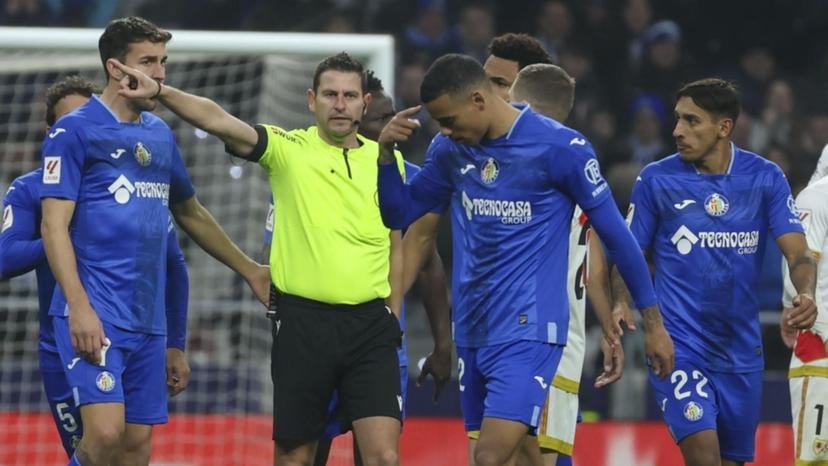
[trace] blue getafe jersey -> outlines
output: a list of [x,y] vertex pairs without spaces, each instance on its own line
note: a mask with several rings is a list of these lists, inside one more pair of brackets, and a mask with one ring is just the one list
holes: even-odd
[[56,351],[52,327],[48,319],[48,312],[56,282],[47,261],[40,233],[41,214],[40,199],[40,184],[43,170],[39,169],[22,176],[13,181],[4,199],[3,205],[5,222],[0,236],[0,253],[3,265],[3,278],[22,274],[34,269],[37,277],[39,311],[39,344],[42,349]]
[[628,220],[641,248],[651,251],[655,265],[655,284],[666,326],[675,344],[677,357],[696,357],[715,371],[740,372],[762,370],[763,361],[756,288],[768,232],[775,238],[790,232],[803,232],[788,183],[779,167],[756,154],[731,146],[733,156],[728,173],[721,175],[699,174],[693,165],[683,162],[677,154],[646,166],[634,187]]
[[[121,123],[97,97],[61,119],[43,141],[43,169],[41,198],[61,198],[77,201],[70,229],[70,235],[77,258],[78,273],[92,305],[102,320],[131,331],[158,334],[165,334],[165,295],[167,239],[169,217],[168,204],[188,200],[194,192],[171,130],[162,120],[150,113],[143,112],[139,123]],[[52,316],[65,316],[69,310],[62,292],[57,286],[50,310]]]
[[431,192],[443,192],[447,198],[433,200],[435,205],[451,200],[454,260],[452,282],[454,339],[458,346],[479,347],[520,340],[530,340],[566,344],[569,313],[566,285],[569,230],[575,203],[589,209],[612,199],[607,183],[602,177],[591,145],[580,133],[535,113],[525,106],[507,135],[472,146],[458,144],[443,135],[437,135],[429,147],[426,164],[418,176]]

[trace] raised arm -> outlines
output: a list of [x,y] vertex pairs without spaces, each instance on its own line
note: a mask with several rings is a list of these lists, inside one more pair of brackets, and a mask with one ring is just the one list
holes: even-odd
[[102,324],[96,312],[92,307],[87,294],[83,287],[78,274],[74,249],[69,234],[69,227],[75,208],[75,201],[53,198],[43,198],[42,203],[43,218],[41,224],[41,232],[43,243],[50,267],[67,301],[69,308],[69,325],[73,347],[78,355],[94,363],[100,363],[100,349],[104,344],[105,336]]
[[258,136],[253,127],[230,114],[211,99],[190,94],[151,78],[142,72],[122,64],[117,59],[109,59],[115,66],[127,75],[120,82],[119,94],[125,97],[138,99],[155,98],[177,115],[189,123],[221,139],[228,147],[232,153],[243,156],[252,152],[258,140]]
[[186,233],[203,249],[209,254],[241,275],[247,282],[259,300],[266,306],[269,301],[270,289],[270,276],[269,267],[258,264],[245,254],[234,244],[208,211],[204,208],[196,198],[193,196],[188,199],[171,205],[170,209],[177,222]]

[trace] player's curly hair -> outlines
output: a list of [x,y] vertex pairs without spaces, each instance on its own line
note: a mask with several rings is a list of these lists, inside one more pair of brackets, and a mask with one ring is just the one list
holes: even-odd
[[115,58],[123,62],[131,44],[146,41],[153,43],[167,43],[172,37],[171,33],[140,17],[125,17],[115,19],[109,22],[104,32],[99,39],[99,51],[107,79],[109,77],[105,62],[110,58]]
[[377,94],[385,91],[381,79],[376,76],[373,70],[365,70],[365,92],[370,93]]
[[718,78],[705,78],[685,85],[676,92],[676,102],[682,97],[690,97],[696,105],[706,111],[715,115],[729,117],[735,124],[740,112],[739,94],[735,84],[731,82]]
[[364,67],[362,63],[345,52],[341,52],[333,56],[327,58],[320,62],[314,73],[313,80],[313,88],[314,92],[318,91],[321,74],[327,71],[332,70],[344,72],[353,72],[359,74],[361,78],[361,86],[364,93],[366,90],[366,75],[364,71]]
[[494,38],[490,43],[489,48],[490,54],[502,59],[513,61],[518,63],[518,69],[520,70],[529,65],[534,64],[554,64],[553,60],[538,40],[527,34],[507,33]]
[[71,95],[81,95],[87,97],[91,97],[93,93],[100,92],[100,88],[87,78],[77,75],[72,75],[59,80],[52,84],[45,92],[46,112],[46,121],[49,127],[54,125],[56,118],[55,111],[55,107],[58,102],[65,97]]

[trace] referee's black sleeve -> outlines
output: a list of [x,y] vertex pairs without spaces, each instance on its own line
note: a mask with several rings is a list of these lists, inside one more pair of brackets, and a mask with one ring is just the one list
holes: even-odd
[[266,128],[261,125],[255,125],[254,128],[257,134],[257,141],[252,150],[249,154],[240,154],[233,151],[229,145],[225,143],[225,150],[228,154],[254,162],[258,162],[263,155],[267,147],[268,136]]

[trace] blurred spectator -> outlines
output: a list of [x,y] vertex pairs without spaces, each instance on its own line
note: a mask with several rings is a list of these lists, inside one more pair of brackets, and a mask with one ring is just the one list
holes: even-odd
[[792,175],[790,181],[792,185],[798,185],[805,186],[810,178],[817,164],[823,149],[828,142],[828,111],[821,109],[815,109],[807,118],[804,125],[804,129],[795,146],[795,155],[792,161]]
[[414,23],[406,29],[402,38],[401,51],[401,60],[409,63],[415,61],[427,66],[437,58],[447,53],[458,52],[462,51],[462,46],[457,28],[450,26],[447,22],[447,10],[444,0],[418,0],[418,6]]
[[[626,159],[626,155],[623,150],[623,142],[619,140],[617,129],[617,125],[614,114],[607,108],[597,108],[589,114],[586,127],[580,130],[585,134],[592,144],[600,163],[601,168],[604,173],[608,173],[616,163],[622,162]],[[576,102],[578,89],[576,84]]]
[[776,75],[776,62],[769,50],[763,47],[756,46],[749,49],[742,55],[739,61],[739,69],[735,71],[725,71],[725,77],[735,82],[740,93],[743,111],[757,118],[761,113],[763,104],[768,87]]
[[779,166],[787,178],[790,180],[793,174],[791,170],[792,166],[791,157],[788,148],[778,143],[772,143],[766,147],[765,151],[761,152],[760,155],[762,155]]
[[335,10],[328,14],[324,20],[320,31],[326,33],[343,33],[343,34],[359,32],[356,19],[357,13],[353,10],[343,9]]
[[554,61],[557,62],[560,50],[573,33],[574,26],[572,14],[568,5],[561,0],[547,0],[541,6],[538,16],[536,37],[543,45]]
[[731,139],[734,144],[740,147],[748,150],[752,150],[750,145],[751,143],[752,134],[756,125],[756,121],[749,113],[741,112],[736,122]]
[[792,142],[795,120],[795,101],[794,92],[790,84],[786,80],[777,79],[769,86],[766,96],[764,106],[761,112],[761,117],[757,120],[749,139],[749,150],[763,154],[771,142],[788,145]]
[[3,24],[11,26],[21,26],[44,25],[49,24],[52,19],[52,12],[39,0],[6,0],[0,13],[0,19]]
[[627,141],[627,148],[629,152],[629,160],[642,167],[671,153],[662,136],[662,128],[668,124],[667,110],[663,102],[656,96],[645,94],[634,100],[630,113],[633,120],[632,131]]
[[482,4],[471,4],[463,7],[459,14],[458,30],[462,46],[462,52],[475,58],[482,64],[488,55],[488,44],[494,36],[494,23],[493,14],[491,8]]
[[652,9],[649,0],[626,0],[624,4],[623,13],[624,23],[628,38],[628,53],[629,65],[634,70],[638,69],[642,61],[645,54],[645,34],[652,23],[653,17]]
[[607,102],[604,85],[598,79],[594,71],[594,61],[589,47],[585,44],[578,41],[571,41],[559,50],[558,61],[559,65],[576,80],[576,95],[574,105],[569,120],[570,125],[579,130],[588,126],[589,115],[597,108],[604,106]]
[[652,25],[645,34],[645,54],[640,69],[636,75],[635,84],[638,92],[650,94],[661,100],[661,104],[666,108],[672,109],[674,104],[675,92],[682,83],[690,82],[696,76],[686,57],[682,56],[681,42],[682,38],[680,28],[675,22],[668,20],[662,20]]

